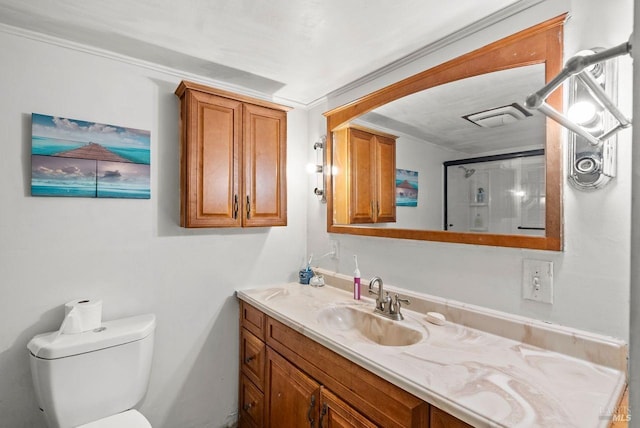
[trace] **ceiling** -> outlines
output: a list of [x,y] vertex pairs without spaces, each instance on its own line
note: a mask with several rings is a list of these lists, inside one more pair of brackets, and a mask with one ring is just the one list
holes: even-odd
[[87,45],[184,71],[231,85],[237,85],[248,89],[307,105],[331,92],[499,11],[526,0],[458,0],[445,3],[441,0],[189,0],[56,0],[0,0],[0,23]]
[[358,121],[364,125],[383,130],[396,135],[404,134],[461,153],[473,155],[544,148],[546,139],[546,117],[535,110],[526,110],[529,116],[515,122],[491,128],[484,128],[470,122],[465,116],[517,103],[523,109],[525,97],[541,88],[545,82],[544,64],[537,64],[508,69],[459,80],[418,92],[384,105],[362,116]]

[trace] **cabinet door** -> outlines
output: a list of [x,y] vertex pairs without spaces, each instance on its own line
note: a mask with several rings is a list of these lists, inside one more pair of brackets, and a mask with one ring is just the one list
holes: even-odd
[[374,424],[338,397],[325,388],[321,386],[320,398],[321,396],[320,421],[319,428],[374,428],[377,426]]
[[396,141],[390,137],[375,135],[376,163],[377,172],[375,189],[376,193],[376,211],[375,216],[376,222],[396,222],[396,206],[395,201],[396,191],[396,163],[395,159],[396,147]]
[[350,223],[375,223],[375,210],[374,212],[376,194],[375,189],[376,182],[375,159],[376,153],[373,134],[357,129],[349,129],[349,155],[350,191],[350,210],[349,215],[350,219]]
[[190,90],[186,94],[186,102],[183,100],[181,116],[184,130],[181,147],[181,225],[185,227],[229,227],[241,225],[241,218],[238,214],[240,191],[238,184],[241,173],[239,161],[241,154],[240,138],[242,118],[242,102]]
[[285,226],[287,222],[286,199],[286,112],[249,104],[244,105],[244,164],[245,170],[243,208],[244,226]]
[[298,428],[318,426],[319,408],[319,384],[310,378],[274,351],[267,347],[267,375],[265,393],[267,427],[276,428],[294,427]]

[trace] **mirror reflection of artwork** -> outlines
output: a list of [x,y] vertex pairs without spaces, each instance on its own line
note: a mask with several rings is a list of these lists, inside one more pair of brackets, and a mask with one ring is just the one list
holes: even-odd
[[416,207],[418,200],[418,171],[413,171],[401,169],[396,169],[396,206]]
[[150,199],[150,131],[141,130],[32,113],[32,174],[31,195],[36,196],[52,196]]

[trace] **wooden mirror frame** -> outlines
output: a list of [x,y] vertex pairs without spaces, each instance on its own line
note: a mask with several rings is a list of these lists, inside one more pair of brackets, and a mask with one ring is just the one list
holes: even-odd
[[[324,113],[327,119],[326,171],[331,171],[333,155],[332,130],[382,105],[411,94],[446,83],[482,74],[518,67],[545,63],[545,83],[549,81],[561,71],[563,64],[563,26],[566,14],[557,17],[514,34],[376,91],[350,103]],[[563,243],[562,176],[562,132],[559,124],[547,117],[546,124],[546,145],[545,149],[546,179],[545,236],[509,235],[409,229],[363,227],[333,224],[333,176],[325,173],[325,190],[327,197],[327,232],[334,233],[470,244],[548,250],[561,251]],[[562,112],[563,96],[561,86],[546,101],[557,110]],[[522,94],[522,100],[529,94]]]

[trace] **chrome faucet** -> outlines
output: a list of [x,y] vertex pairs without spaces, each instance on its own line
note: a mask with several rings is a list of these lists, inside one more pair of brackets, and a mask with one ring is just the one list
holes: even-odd
[[[393,299],[389,296],[389,291],[384,291],[382,278],[376,276],[371,279],[369,283],[369,294],[376,295],[376,306],[374,312],[393,320],[403,320],[404,318],[401,312],[401,305],[404,304],[408,305],[411,302],[407,299],[400,298],[396,293]],[[377,284],[377,291],[374,290],[374,284]]]

